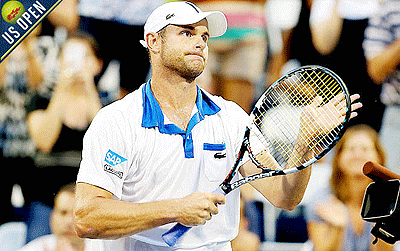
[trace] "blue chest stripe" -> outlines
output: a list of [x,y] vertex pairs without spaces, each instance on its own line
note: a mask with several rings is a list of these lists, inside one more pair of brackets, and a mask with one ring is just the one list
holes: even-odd
[[143,108],[142,127],[148,128],[152,128],[157,127],[160,133],[169,134],[178,134],[182,136],[183,140],[183,146],[186,159],[187,158],[194,158],[194,152],[193,143],[192,130],[199,122],[203,120],[205,115],[213,115],[220,111],[220,109],[207,95],[203,93],[199,87],[197,87],[198,92],[197,95],[196,105],[198,110],[192,117],[189,122],[188,127],[186,132],[174,124],[164,124],[164,116],[160,107],[151,90],[150,81],[145,84],[142,91],[143,99]]

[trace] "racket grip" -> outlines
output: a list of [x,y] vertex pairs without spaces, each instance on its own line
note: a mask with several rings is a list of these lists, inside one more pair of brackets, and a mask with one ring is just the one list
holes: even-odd
[[168,231],[163,234],[162,237],[165,243],[169,245],[170,247],[174,246],[181,236],[187,232],[192,227],[185,226],[179,223],[178,223]]
[[365,163],[363,167],[363,174],[375,181],[379,181],[395,179],[400,179],[400,175],[397,174],[393,172],[379,164],[369,161]]
[[[172,247],[173,246],[175,245],[182,235],[192,228],[181,224],[179,223],[176,224],[176,225],[162,235],[162,239],[163,239],[165,243]],[[212,192],[215,193],[219,193],[225,195],[227,194],[222,190],[220,186],[217,186],[219,187]]]
[[219,186],[212,192],[215,193],[219,193],[225,195],[227,194],[222,190],[221,186]]

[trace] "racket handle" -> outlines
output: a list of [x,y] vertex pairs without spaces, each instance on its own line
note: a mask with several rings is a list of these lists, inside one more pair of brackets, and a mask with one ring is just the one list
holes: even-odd
[[379,164],[369,161],[364,164],[363,169],[363,173],[370,178],[375,181],[379,181],[395,179],[400,179],[400,175],[397,174],[393,172]]
[[179,223],[178,223],[168,231],[163,234],[162,237],[165,243],[169,245],[170,247],[174,246],[181,236],[191,229],[191,227],[186,226]]
[[219,193],[225,195],[227,194],[221,189],[221,186],[219,186],[212,192],[215,193]]
[[[181,224],[179,223],[176,224],[176,225],[162,235],[162,237],[165,243],[172,247],[173,246],[175,245],[182,235],[192,228]],[[225,195],[226,193],[222,190],[220,186],[217,186],[219,187],[212,192],[215,193],[219,193]]]

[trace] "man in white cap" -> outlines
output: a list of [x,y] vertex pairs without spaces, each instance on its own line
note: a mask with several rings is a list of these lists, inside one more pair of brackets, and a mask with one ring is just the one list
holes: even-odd
[[[118,239],[95,241],[91,244],[94,250],[216,250],[220,251],[231,250],[230,241],[237,235],[239,220],[239,188],[226,197],[221,194],[211,193],[218,187],[232,167],[241,144],[249,116],[236,104],[205,92],[196,85],[196,78],[203,72],[208,56],[207,42],[209,37],[222,35],[228,26],[225,17],[221,12],[203,12],[191,2],[171,2],[158,7],[148,18],[142,43],[149,51],[152,68],[151,80],[123,99],[103,108],[96,116],[87,132],[84,140],[82,160],[77,182],[76,202],[74,214],[74,224],[79,236],[98,239]],[[308,180],[310,168],[292,175],[267,179],[251,184],[276,206],[291,210],[300,202]],[[160,237],[177,222],[187,226],[194,226],[171,249]],[[239,169],[244,176],[259,172],[250,160]]]

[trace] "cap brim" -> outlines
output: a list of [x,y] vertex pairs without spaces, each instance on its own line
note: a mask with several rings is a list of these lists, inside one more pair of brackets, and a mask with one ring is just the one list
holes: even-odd
[[213,11],[209,12],[204,12],[209,14],[206,17],[206,18],[208,22],[208,26],[209,32],[211,37],[217,37],[222,35],[226,32],[227,28],[227,21],[225,16],[222,12],[218,11]]

